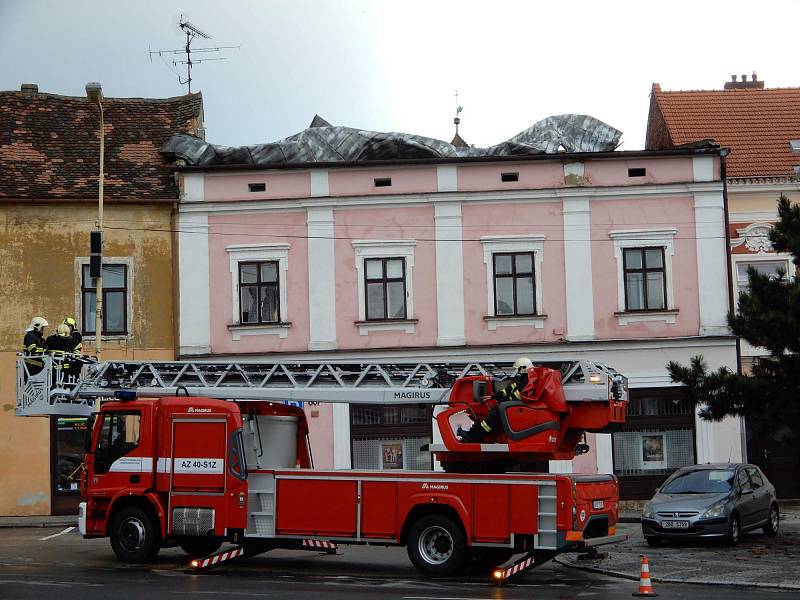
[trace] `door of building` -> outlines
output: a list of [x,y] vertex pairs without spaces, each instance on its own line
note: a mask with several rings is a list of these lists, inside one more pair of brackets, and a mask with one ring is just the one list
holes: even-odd
[[800,453],[797,448],[797,436],[788,428],[773,431],[765,435],[756,433],[762,429],[750,418],[746,423],[748,461],[759,466],[769,480],[776,487],[777,498],[800,498]]

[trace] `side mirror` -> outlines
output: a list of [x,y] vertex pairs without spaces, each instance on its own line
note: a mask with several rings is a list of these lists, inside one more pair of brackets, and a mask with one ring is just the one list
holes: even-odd
[[488,390],[487,381],[473,381],[473,402],[479,403],[488,395],[487,390]]
[[95,420],[95,414],[93,414],[87,419],[86,430],[84,436],[84,448],[85,454],[91,454],[93,449],[92,448],[92,437],[93,427]]

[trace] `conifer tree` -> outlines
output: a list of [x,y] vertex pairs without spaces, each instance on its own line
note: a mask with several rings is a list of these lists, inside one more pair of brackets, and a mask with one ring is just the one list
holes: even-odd
[[781,195],[778,204],[779,219],[771,231],[770,238],[776,251],[790,253],[799,276],[791,282],[783,271],[777,277],[761,274],[751,267],[748,271],[749,289],[739,293],[737,314],[731,313],[728,318],[732,332],[754,346],[766,349],[769,355],[758,359],[749,371],[739,374],[725,367],[710,372],[702,356],[695,356],[688,367],[673,361],[666,366],[673,381],[686,385],[692,402],[701,405],[700,417],[710,420],[720,420],[728,416],[744,416],[756,436],[789,436],[800,427],[800,205],[792,205],[786,196]]

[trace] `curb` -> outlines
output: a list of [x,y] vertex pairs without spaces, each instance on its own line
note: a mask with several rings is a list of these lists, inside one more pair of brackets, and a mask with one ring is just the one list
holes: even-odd
[[43,528],[62,527],[77,526],[78,524],[77,518],[68,518],[59,520],[47,521],[32,519],[10,519],[6,521],[0,518],[0,529],[33,528]]
[[[788,590],[800,590],[800,584],[792,584],[753,582],[746,583],[742,582],[724,582],[717,580],[697,579],[691,580],[676,578],[655,577],[651,575],[650,579],[655,582],[662,583],[674,583],[694,585],[711,585],[750,588],[766,588]],[[596,567],[573,564],[558,556],[553,559],[553,561],[565,567],[592,572],[618,578],[634,581],[639,581],[639,576],[634,576],[618,571]]]

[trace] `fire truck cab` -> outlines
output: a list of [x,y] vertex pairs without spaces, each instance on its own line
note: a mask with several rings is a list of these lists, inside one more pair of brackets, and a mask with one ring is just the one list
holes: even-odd
[[139,563],[150,561],[162,547],[179,546],[194,558],[214,553],[225,541],[240,545],[246,557],[275,548],[302,548],[304,540],[323,540],[349,544],[406,545],[412,563],[421,571],[433,576],[449,575],[465,565],[483,562],[495,566],[524,551],[538,564],[562,552],[616,541],[618,487],[614,475],[567,475],[517,473],[471,474],[407,471],[328,471],[314,469],[304,412],[292,406],[264,401],[235,401],[196,397],[124,398],[103,403],[88,427],[83,492],[86,498],[79,511],[80,532],[87,538],[109,537],[114,551],[121,561]]

